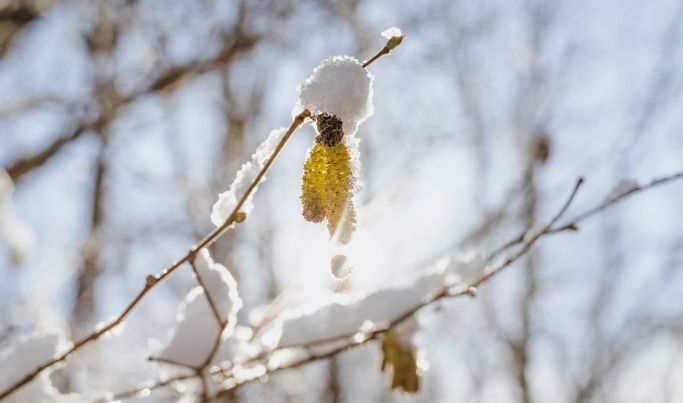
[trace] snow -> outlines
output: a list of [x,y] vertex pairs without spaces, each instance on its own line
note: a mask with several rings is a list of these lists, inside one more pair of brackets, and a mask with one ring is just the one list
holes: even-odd
[[226,321],[234,328],[236,320],[236,315],[243,305],[238,293],[236,280],[234,278],[226,267],[213,261],[207,248],[199,251],[194,263],[199,276],[216,306],[221,320]]
[[428,301],[442,291],[457,284],[468,284],[483,275],[485,266],[483,257],[478,252],[461,257],[447,257],[439,260],[430,268],[413,280],[400,285],[380,289],[363,297],[347,300],[334,301],[313,309],[305,306],[295,310],[286,311],[282,314],[281,335],[278,348],[298,346],[344,337],[350,337],[368,327],[367,321],[378,326],[386,326],[418,306]]
[[[283,137],[286,132],[286,128],[280,128],[271,131],[266,140],[260,145],[252,156],[250,161],[244,163],[241,168],[236,174],[235,178],[227,191],[219,194],[218,199],[212,208],[211,220],[214,225],[219,226],[225,222],[236,206],[239,199],[244,195],[251,184],[255,179]],[[252,199],[258,188],[257,186],[245,201],[240,210],[248,215],[253,209]],[[265,180],[265,176],[261,179],[261,183]]]
[[373,111],[372,97],[373,93],[373,75],[365,69],[357,59],[349,56],[333,56],[322,61],[320,65],[315,68],[311,76],[306,79],[299,87],[299,99],[293,114],[297,115],[305,109],[309,110],[313,116],[325,113],[335,116],[343,122],[344,138],[348,140],[354,136],[360,123],[372,115]]
[[395,27],[392,27],[387,29],[380,34],[387,39],[387,43],[385,48],[390,51],[399,45],[403,40],[405,36],[399,28]]
[[[210,353],[212,347],[220,331],[220,327],[215,317],[202,288],[198,286],[191,290],[180,304],[176,327],[170,341],[157,357],[163,359],[195,367],[201,366]],[[201,249],[197,255],[195,262],[195,266],[200,277],[215,305],[221,320],[228,322],[223,336],[230,336],[233,332],[237,320],[236,316],[242,305],[242,301],[238,295],[237,284],[225,266],[214,262],[207,249]]]
[[[40,365],[54,358],[57,348],[62,342],[61,335],[54,334],[34,335],[30,336],[20,341],[12,347],[0,352],[0,391],[4,391]],[[4,402],[8,403],[31,402],[64,402],[73,401],[72,397],[61,395],[52,385],[49,375],[50,371],[44,371],[34,380],[9,396]]]
[[[224,334],[221,343],[215,357],[212,361],[210,367],[221,365],[224,368],[230,368],[228,362],[233,366],[239,366],[247,360],[254,357],[258,354],[258,349],[249,343],[252,336],[252,332],[250,328],[241,326],[237,326],[230,335]],[[213,381],[209,371],[206,376],[208,392],[211,395],[219,391],[221,387],[221,385]]]
[[390,27],[381,33],[382,36],[387,39],[391,39],[397,37],[403,37],[403,33],[402,32],[399,28],[395,27]]

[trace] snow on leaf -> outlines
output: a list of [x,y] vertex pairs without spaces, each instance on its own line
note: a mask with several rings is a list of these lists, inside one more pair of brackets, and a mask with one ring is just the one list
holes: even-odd
[[[227,191],[219,194],[218,199],[212,208],[211,219],[212,223],[217,226],[221,225],[227,220],[241,198],[255,179],[270,157],[286,132],[286,128],[280,128],[272,131],[264,142],[260,145],[252,156],[250,161],[244,163],[241,168],[236,174],[235,178]],[[252,198],[257,189],[256,187],[242,206],[240,210],[248,215],[253,208]],[[261,180],[262,183],[265,179],[265,175]]]
[[[28,373],[32,371],[41,364],[54,358],[58,347],[62,342],[61,336],[57,334],[31,335],[0,353],[0,391],[4,391]],[[9,396],[5,402],[9,403],[30,402],[67,402],[70,396],[61,395],[53,386],[49,377],[50,371],[43,371],[38,377]]]
[[358,60],[349,56],[333,56],[322,61],[320,65],[315,68],[311,76],[306,79],[299,87],[299,100],[293,114],[297,115],[306,108],[314,116],[325,113],[334,116],[342,121],[345,137],[353,137],[357,131],[358,125],[373,114],[372,93],[373,75],[363,68]]
[[[207,298],[202,288],[198,286],[190,291],[180,305],[176,327],[170,341],[158,356],[158,358],[195,367],[200,366],[208,356],[215,341],[218,336],[220,329]],[[236,282],[227,269],[222,265],[214,262],[206,249],[202,249],[198,253],[194,263],[201,279],[213,301],[222,321],[227,321],[225,335],[230,335],[236,324],[236,316],[243,304],[238,294]]]

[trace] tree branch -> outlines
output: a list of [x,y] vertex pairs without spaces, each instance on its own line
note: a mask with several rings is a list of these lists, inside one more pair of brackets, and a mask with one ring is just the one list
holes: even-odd
[[225,326],[225,322],[221,318],[218,310],[215,303],[197,269],[193,258],[193,260],[190,263],[192,269],[196,277],[198,283],[202,289],[218,326],[221,330]]
[[[115,102],[111,115],[105,120],[109,121],[114,118],[120,108],[130,104],[146,95],[167,91],[176,88],[183,82],[192,77],[211,71],[217,67],[225,65],[237,55],[251,48],[261,39],[257,36],[248,36],[240,34],[212,58],[202,62],[193,62],[169,69],[144,88],[134,92],[126,97]],[[75,140],[90,129],[103,126],[107,123],[100,117],[97,123],[81,123],[69,134],[56,140],[42,151],[34,155],[18,160],[6,169],[11,178],[15,183],[29,172],[40,167],[59,152],[65,145]]]
[[255,178],[237,203],[232,212],[221,226],[217,227],[196,245],[191,248],[185,255],[158,274],[147,276],[144,287],[133,299],[117,317],[105,325],[95,330],[77,342],[73,346],[49,361],[44,363],[12,385],[0,393],[0,401],[31,381],[43,371],[63,361],[86,344],[96,340],[123,322],[126,318],[150,290],[184,264],[191,261],[200,249],[210,246],[225,232],[238,222],[238,212],[254,190],[295,130],[311,115],[306,109],[294,119],[287,131],[259,173]]
[[[683,171],[668,176],[655,179],[645,185],[635,187],[592,208],[576,216],[566,224],[555,226],[560,219],[566,212],[573,201],[583,183],[583,179],[578,180],[569,196],[563,205],[547,224],[532,234],[529,234],[530,229],[519,237],[519,241],[506,243],[503,251],[515,244],[522,244],[520,249],[499,262],[489,267],[485,274],[470,284],[461,286],[456,288],[446,287],[428,300],[416,306],[391,322],[386,326],[364,334],[359,333],[313,343],[310,345],[334,344],[329,350],[321,352],[308,349],[309,353],[304,357],[281,365],[269,366],[269,359],[272,355],[264,357],[259,365],[266,367],[266,374],[271,374],[280,370],[294,368],[313,362],[332,357],[340,353],[380,338],[385,333],[411,317],[424,308],[441,300],[466,296],[476,297],[477,289],[527,253],[536,243],[542,237],[563,231],[576,230],[578,223],[603,211],[631,195],[683,178]],[[265,375],[260,372],[258,377],[237,380],[227,375],[227,379],[232,379],[233,385],[218,393],[215,397],[220,397],[245,384],[253,381]],[[231,373],[231,371],[220,368],[211,372],[217,375]],[[336,342],[345,338],[350,342],[340,345]]]
[[20,159],[11,164],[6,170],[13,182],[17,183],[24,175],[36,168],[40,167],[61,150],[66,145],[80,138],[90,127],[89,125],[81,125],[70,134],[64,137],[60,137],[44,149],[34,155]]
[[[147,276],[144,287],[125,308],[120,315],[108,323],[77,342],[70,348],[53,359],[42,364],[0,393],[0,400],[10,395],[31,381],[43,371],[65,360],[72,354],[87,344],[96,340],[123,322],[126,318],[150,290],[184,264],[193,261],[198,251],[215,243],[227,230],[240,221],[240,209],[258,185],[286,143],[294,132],[310,115],[309,110],[305,110],[294,118],[290,126],[260,171],[251,183],[223,224],[216,228],[188,251],[185,255],[158,274]],[[389,54],[391,38],[384,49],[362,65],[366,67],[383,55]],[[217,351],[221,337],[220,333],[204,366],[206,367]],[[199,375],[203,368],[194,375]]]

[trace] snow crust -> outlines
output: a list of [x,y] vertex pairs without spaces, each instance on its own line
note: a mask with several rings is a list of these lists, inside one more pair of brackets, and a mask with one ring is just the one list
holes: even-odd
[[343,337],[348,337],[371,327],[387,325],[406,314],[419,305],[429,300],[446,288],[461,284],[469,284],[484,273],[485,261],[479,253],[461,257],[448,257],[437,261],[435,265],[411,281],[398,285],[381,289],[362,297],[349,300],[334,301],[314,309],[304,306],[297,310],[284,311],[278,348],[298,346]]
[[[12,347],[0,352],[0,391],[4,391],[40,365],[54,358],[58,347],[63,341],[60,335],[54,333],[42,335],[32,335],[22,340]],[[62,395],[53,387],[49,375],[51,371],[42,372],[38,377],[9,396],[4,402],[10,403],[31,402],[42,402],[46,403],[59,402],[69,402],[76,401],[74,397]]]
[[[250,161],[245,162],[237,173],[231,185],[227,191],[220,193],[216,202],[212,207],[211,220],[214,225],[219,226],[223,224],[233,211],[238,201],[246,192],[248,188],[258,175],[277,146],[286,132],[286,128],[280,128],[271,131],[269,135],[264,142],[260,145],[252,156]],[[258,189],[257,186],[242,206],[240,210],[249,215],[253,208],[252,198]],[[264,175],[259,184],[266,180]]]
[[[198,286],[190,291],[180,305],[176,326],[170,341],[157,357],[161,359],[196,367],[201,366],[208,356],[219,333],[220,329],[213,312],[202,287]],[[225,266],[214,262],[207,249],[201,249],[197,255],[195,262],[195,266],[202,282],[205,286],[214,303],[222,321],[228,321],[223,337],[228,337],[232,334],[237,320],[236,316],[243,304],[238,292],[236,282]]]

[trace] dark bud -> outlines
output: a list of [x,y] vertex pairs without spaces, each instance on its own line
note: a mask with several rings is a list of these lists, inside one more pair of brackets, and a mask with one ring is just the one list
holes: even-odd
[[235,218],[235,222],[240,223],[241,223],[246,220],[247,216],[247,214],[243,211],[238,211],[236,214]]
[[344,134],[342,121],[335,116],[324,113],[316,116],[316,126],[318,134],[315,139],[318,143],[323,144],[328,147],[334,147],[340,143]]
[[149,288],[155,285],[158,280],[156,276],[152,275],[148,275],[146,278],[145,284],[146,288]]
[[550,140],[547,135],[543,134],[537,138],[534,144],[533,149],[533,156],[535,160],[541,164],[544,164],[548,159],[550,155]]

